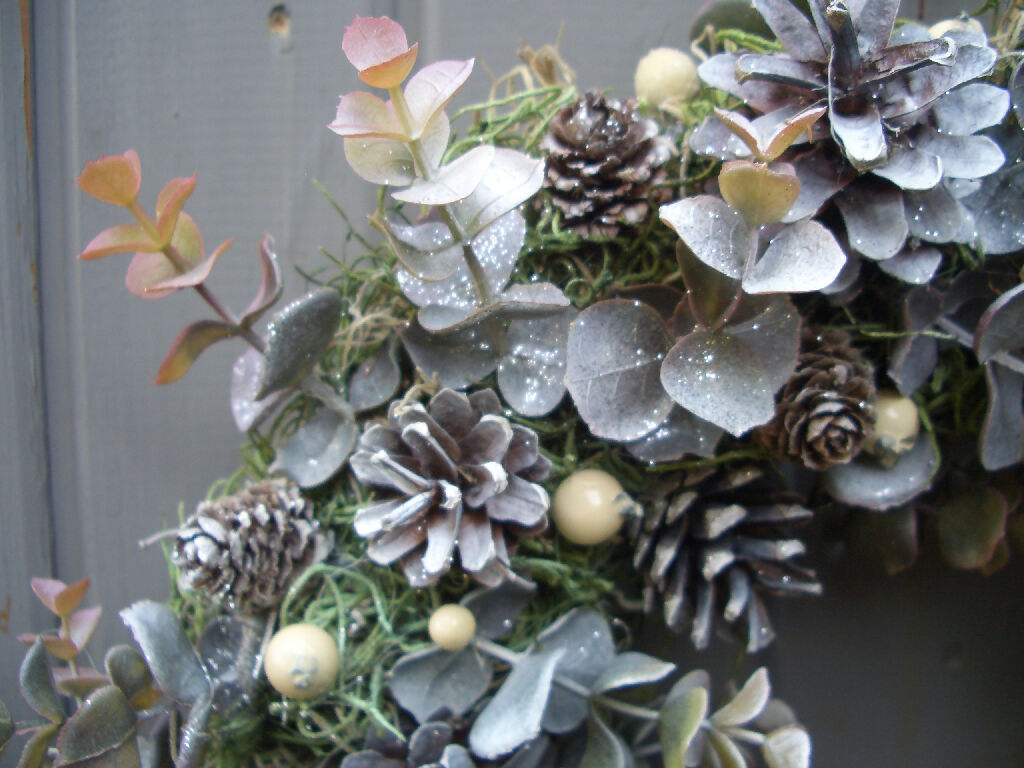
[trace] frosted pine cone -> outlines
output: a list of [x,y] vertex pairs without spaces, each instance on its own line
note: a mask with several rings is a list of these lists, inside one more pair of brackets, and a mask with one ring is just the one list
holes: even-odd
[[275,608],[283,598],[289,585],[308,566],[322,561],[330,550],[332,537],[322,532],[313,514],[313,505],[303,497],[295,484],[283,478],[269,478],[249,486],[238,493],[212,501],[202,501],[178,532],[171,560],[178,568],[178,584],[184,590],[199,593],[244,613],[259,612]]
[[764,593],[821,594],[821,586],[813,572],[790,562],[805,551],[804,542],[790,536],[793,529],[813,516],[811,511],[762,482],[761,470],[753,466],[731,469],[714,469],[690,472],[673,492],[646,504],[644,518],[633,522],[635,542],[634,567],[645,573],[647,584],[644,591],[645,611],[651,613],[661,605],[666,625],[678,631],[689,625],[692,642],[699,650],[708,646],[717,610],[728,624],[745,623],[747,651],[756,653],[775,639],[763,599]]
[[526,427],[511,424],[502,414],[501,402],[492,390],[486,389],[468,395],[443,388],[425,407],[419,403],[392,402],[386,424],[374,424],[365,430],[349,463],[359,482],[398,494],[357,510],[353,525],[357,534],[370,540],[367,553],[374,562],[385,566],[400,560],[411,586],[429,586],[448,570],[457,549],[462,569],[487,586],[494,586],[511,577],[510,550],[519,536],[534,536],[547,528],[548,493],[537,483],[547,476],[551,464],[539,454],[537,434]]
[[877,397],[873,369],[863,361],[859,352],[851,345],[849,335],[843,332],[819,333],[805,332],[797,368],[779,394],[776,417],[759,432],[764,443],[780,457],[803,463],[808,468],[819,471],[851,461],[861,450],[872,431],[875,420],[874,404]]
[[638,115],[633,100],[623,103],[591,91],[573,104],[566,107],[553,119],[541,147],[548,153],[545,184],[551,191],[553,204],[561,210],[565,227],[586,236],[599,235],[616,236],[623,224],[637,225],[646,218],[651,204],[656,205],[669,199],[669,190],[653,188],[667,179],[667,173],[662,167],[672,152],[667,140],[659,136],[657,122]]

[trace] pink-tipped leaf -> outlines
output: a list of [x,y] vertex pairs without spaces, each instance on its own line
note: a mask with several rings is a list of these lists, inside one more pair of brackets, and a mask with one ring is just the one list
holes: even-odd
[[44,605],[52,612],[61,618],[69,616],[81,602],[90,585],[90,581],[87,577],[69,586],[60,580],[44,578],[33,578],[30,583],[33,591]]
[[167,183],[158,195],[156,207],[157,221],[157,227],[161,243],[169,242],[174,231],[179,214],[188,198],[195,188],[197,177],[194,173],[191,177],[182,177],[173,179]]
[[122,224],[107,229],[98,234],[90,241],[79,255],[81,260],[91,260],[117,253],[128,253],[140,251],[155,251],[159,246],[140,225],[132,224]]
[[128,150],[125,154],[102,157],[95,161],[87,163],[77,180],[81,189],[98,200],[116,205],[127,206],[135,201],[141,184],[141,166],[138,154],[132,150]]
[[225,322],[210,320],[202,320],[189,325],[179,334],[161,365],[154,382],[158,385],[169,384],[179,379],[188,371],[192,364],[204,350],[216,342],[234,335],[237,330]]
[[418,45],[409,46],[406,34],[400,24],[387,17],[356,17],[352,24],[346,27],[341,47],[349,61],[359,72],[360,79],[372,86],[386,89],[399,85],[409,73],[416,59]]

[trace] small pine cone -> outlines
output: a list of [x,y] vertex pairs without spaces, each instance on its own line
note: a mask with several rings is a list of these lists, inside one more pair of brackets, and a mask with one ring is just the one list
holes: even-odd
[[364,431],[349,464],[358,481],[396,494],[357,510],[354,520],[355,533],[369,540],[368,558],[385,566],[400,560],[412,587],[432,586],[449,568],[457,549],[462,569],[488,587],[516,577],[510,566],[510,550],[519,536],[535,536],[546,528],[550,498],[539,482],[546,478],[551,465],[539,452],[537,433],[505,419],[498,396],[489,388],[468,395],[443,388],[425,407],[419,403],[392,402],[386,424],[373,424]]
[[790,561],[806,551],[802,541],[791,536],[793,529],[812,517],[812,511],[795,502],[795,496],[775,489],[755,466],[690,472],[672,492],[645,504],[644,517],[631,522],[635,543],[633,566],[645,574],[644,607],[649,614],[661,604],[666,625],[679,632],[689,625],[692,642],[699,650],[708,646],[716,610],[731,625],[743,618],[748,652],[757,652],[771,643],[774,637],[763,598],[764,593],[820,595],[822,588],[814,573]]
[[758,433],[763,443],[779,457],[798,462],[813,470],[822,471],[839,464],[847,463],[858,455],[874,427],[876,391],[873,368],[863,361],[858,350],[852,346],[849,335],[839,331],[823,334],[805,331],[797,368],[779,394],[775,418]]
[[171,560],[177,566],[179,586],[184,590],[199,593],[242,613],[257,613],[275,608],[283,598],[289,585],[307,566],[320,562],[327,556],[333,541],[332,534],[321,531],[310,501],[303,497],[295,484],[283,478],[267,478],[232,495],[211,501],[202,501],[178,532]]
[[657,123],[638,114],[632,99],[623,103],[597,92],[589,92],[575,103],[565,107],[552,121],[541,147],[548,153],[545,186],[551,190],[553,203],[562,211],[565,227],[585,236],[616,236],[623,224],[637,225],[647,217],[650,205],[666,201],[671,196],[667,189],[651,189],[667,179],[667,173],[662,167],[671,155],[671,145],[660,135]]

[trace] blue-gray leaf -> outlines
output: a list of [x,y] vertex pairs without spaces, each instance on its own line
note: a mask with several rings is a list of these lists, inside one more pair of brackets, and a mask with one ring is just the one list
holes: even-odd
[[618,655],[591,685],[591,695],[598,695],[614,689],[657,682],[675,670],[675,665],[639,652],[628,651]]
[[321,407],[308,421],[300,426],[284,446],[278,449],[277,456],[269,469],[273,472],[282,472],[303,488],[311,488],[322,484],[328,480],[341,468],[353,449],[358,435],[358,428],[351,416],[327,407]]
[[632,768],[635,764],[631,751],[622,738],[611,729],[597,713],[592,713],[588,720],[586,748],[578,768]]
[[637,440],[626,444],[627,450],[637,459],[653,464],[678,460],[687,455],[694,455],[706,458],[711,458],[724,431],[709,422],[703,420],[677,406],[672,409],[667,419],[652,432]]
[[328,347],[338,327],[345,303],[335,289],[323,288],[294,301],[275,314],[269,325],[267,336],[263,376],[255,399],[261,399],[270,393],[288,386],[296,385],[310,374]]
[[488,639],[498,639],[508,634],[514,628],[516,620],[536,591],[536,585],[523,581],[506,581],[497,587],[475,590],[464,597],[460,602],[473,614],[476,621],[477,634]]
[[740,214],[719,198],[708,195],[702,195],[684,199],[661,208],[659,215],[662,221],[674,230],[700,261],[727,276],[737,280],[742,276],[743,268],[755,244],[755,235]]
[[481,380],[494,371],[500,360],[499,344],[503,330],[500,323],[492,318],[478,325],[450,333],[438,334],[426,332],[416,321],[400,333],[401,340],[414,365],[428,377],[437,376],[442,386],[453,389],[463,389]]
[[121,618],[131,631],[145,658],[150,669],[160,688],[170,697],[183,704],[193,704],[196,700],[210,692],[211,684],[195,651],[185,635],[176,616],[166,605],[150,601],[140,601],[121,611]]
[[401,374],[397,359],[397,340],[392,338],[383,345],[379,351],[362,362],[350,378],[348,386],[348,395],[351,408],[356,412],[370,410],[386,403],[394,396],[400,384]]
[[850,464],[836,466],[824,473],[824,488],[833,498],[849,505],[879,512],[907,503],[930,488],[939,460],[930,438],[926,432],[922,432],[913,448],[891,467],[883,467],[872,459],[863,455]]
[[999,353],[1019,350],[1024,345],[1024,282],[998,297],[986,310],[979,321],[975,332],[974,349],[980,362],[986,362]]
[[903,212],[903,195],[900,189],[888,183],[868,177],[845,189],[836,196],[835,201],[844,220],[850,247],[872,260],[884,260],[893,257],[903,246],[908,233],[908,225]]
[[498,386],[509,405],[520,415],[532,418],[548,415],[561,401],[565,392],[564,382],[569,328],[577,313],[572,307],[553,314],[510,320],[503,345],[507,351],[498,366],[497,375]]
[[988,387],[988,405],[980,436],[980,460],[985,469],[992,472],[1012,466],[1020,462],[1024,453],[1024,410],[1021,405],[1024,392],[1024,376],[996,362],[991,362],[985,365],[986,380]]
[[772,239],[766,250],[745,276],[742,283],[743,289],[751,294],[810,292],[826,288],[836,279],[846,262],[846,256],[831,232],[816,221],[800,221],[784,227],[781,232]]
[[410,712],[420,723],[425,722],[440,709],[447,708],[457,718],[469,711],[486,692],[493,676],[492,664],[471,646],[455,654],[435,648],[409,654],[401,658],[392,669],[389,683],[392,694],[399,705]]

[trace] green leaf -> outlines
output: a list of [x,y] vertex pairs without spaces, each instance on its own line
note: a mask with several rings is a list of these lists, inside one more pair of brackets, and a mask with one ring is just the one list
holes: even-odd
[[983,567],[992,559],[999,541],[1004,537],[1007,511],[1005,499],[999,492],[989,486],[947,496],[938,502],[936,509],[936,529],[941,555],[953,567],[964,569],[975,569]]
[[664,768],[684,768],[687,750],[698,734],[707,713],[709,694],[705,687],[695,687],[675,699],[670,699],[659,714],[658,731],[663,753]]
[[170,350],[158,370],[154,383],[160,385],[172,383],[185,375],[193,363],[204,350],[216,342],[232,336],[237,332],[232,326],[221,321],[211,320],[202,320],[187,326],[178,336],[173,343]]
[[152,686],[153,677],[141,653],[130,645],[118,645],[110,648],[105,655],[104,662],[105,669],[113,684],[119,687],[129,701],[133,700],[137,695],[146,691]]
[[337,329],[345,304],[335,289],[325,288],[306,295],[290,303],[274,316],[268,329],[263,377],[255,399],[260,399],[271,392],[300,383],[312,371],[326,351]]
[[103,756],[109,758],[98,764],[90,761],[89,765],[127,766],[132,764],[125,761],[126,755],[122,754],[116,761],[112,753],[133,736],[137,724],[136,714],[120,689],[113,685],[108,685],[94,692],[61,729],[57,742],[58,759],[53,768],[82,763],[88,759]]
[[321,407],[310,419],[300,426],[284,445],[279,448],[270,470],[285,474],[303,488],[313,488],[326,482],[340,469],[350,454],[358,437],[358,428],[351,414],[344,414],[327,407]]
[[751,721],[761,713],[770,698],[771,689],[766,668],[762,667],[755,671],[732,700],[714,713],[711,717],[711,721],[718,727],[739,726]]
[[585,750],[578,768],[632,768],[635,763],[627,745],[604,721],[599,715],[592,711],[587,724],[587,738]]
[[709,739],[712,749],[719,760],[722,768],[747,768],[747,762],[743,754],[729,736],[720,731],[712,729],[709,733]]
[[781,221],[798,197],[800,188],[799,180],[793,171],[775,171],[766,166],[741,160],[724,162],[719,177],[719,185],[722,196],[731,207],[741,213],[749,225],[754,228]]
[[59,724],[48,724],[37,729],[24,748],[16,768],[41,768],[47,755],[47,751],[59,729]]
[[904,506],[881,514],[863,510],[856,510],[851,521],[852,536],[857,545],[879,559],[888,574],[893,575],[902,571],[909,567],[915,562],[918,552],[918,535],[917,516],[912,507]]
[[24,658],[20,668],[19,681],[22,696],[34,711],[54,723],[61,723],[64,719],[64,711],[55,689],[42,639],[37,639]]
[[79,699],[83,699],[99,688],[110,684],[110,680],[104,675],[89,667],[78,667],[77,673],[73,673],[68,666],[54,670],[55,685],[61,693]]

